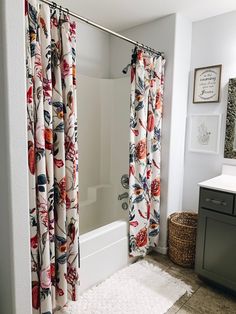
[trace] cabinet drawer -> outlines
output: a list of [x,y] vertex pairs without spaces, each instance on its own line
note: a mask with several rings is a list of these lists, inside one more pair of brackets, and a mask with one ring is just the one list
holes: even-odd
[[200,193],[200,207],[203,208],[209,209],[223,213],[229,214],[233,214],[234,206],[234,195],[229,193],[222,192],[214,190],[204,189],[206,188],[201,188]]

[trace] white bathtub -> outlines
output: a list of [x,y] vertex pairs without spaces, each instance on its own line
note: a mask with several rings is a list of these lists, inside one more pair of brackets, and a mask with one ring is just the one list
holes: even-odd
[[127,221],[116,221],[109,224],[84,234],[80,236],[80,251],[81,255],[80,274],[80,293],[102,281],[118,270],[128,265],[128,244]]

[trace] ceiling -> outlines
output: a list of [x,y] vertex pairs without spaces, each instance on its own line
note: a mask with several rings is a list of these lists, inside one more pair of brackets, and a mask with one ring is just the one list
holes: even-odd
[[60,0],[54,0],[59,4],[68,8],[76,13],[114,30],[119,31],[133,27],[159,18],[177,12],[183,14],[193,21],[195,21],[207,18],[235,10],[236,10],[236,0],[150,0],[146,1],[136,0]]

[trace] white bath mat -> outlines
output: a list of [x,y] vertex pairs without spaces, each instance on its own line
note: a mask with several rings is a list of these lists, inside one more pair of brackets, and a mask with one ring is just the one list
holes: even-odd
[[146,261],[142,260],[119,271],[100,284],[86,291],[77,302],[71,302],[66,310],[61,311],[60,313],[77,314],[151,314],[149,313],[161,314],[165,313],[180,297],[186,293],[191,294],[191,287],[180,280],[173,277],[153,264]]

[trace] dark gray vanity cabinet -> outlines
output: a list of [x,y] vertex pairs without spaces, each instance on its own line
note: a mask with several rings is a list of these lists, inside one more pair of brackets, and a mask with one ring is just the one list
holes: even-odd
[[199,214],[197,236],[196,252],[195,269],[196,273],[206,278],[230,289],[236,292],[236,198],[235,194],[227,193],[200,187]]

